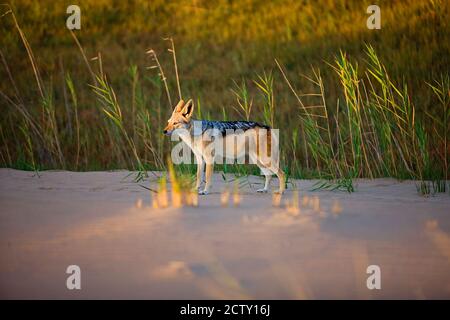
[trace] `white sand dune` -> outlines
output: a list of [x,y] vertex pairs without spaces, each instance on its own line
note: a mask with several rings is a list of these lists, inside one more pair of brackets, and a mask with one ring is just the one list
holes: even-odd
[[[282,207],[273,207],[271,194],[258,194],[248,186],[242,192],[240,206],[224,208],[220,204],[220,191],[226,186],[219,174],[215,175],[212,194],[199,197],[199,207],[151,209],[149,191],[134,183],[126,171],[77,173],[61,171],[45,171],[38,178],[29,172],[0,168],[0,298],[120,298],[195,299],[199,298],[272,299],[308,299],[329,298],[346,299],[409,298],[413,299],[450,298],[450,197],[448,193],[425,198],[417,194],[414,182],[399,182],[393,179],[359,180],[357,192],[352,194],[324,191],[310,192],[314,181],[296,181],[299,191],[299,210],[284,208],[285,200],[292,201],[293,191],[289,189],[281,201]],[[66,285],[66,267],[77,264],[81,269],[81,290],[67,290]],[[366,285],[368,265],[378,265],[381,269],[381,290],[369,290]],[[251,177],[250,182],[262,183],[261,177]],[[156,183],[147,181],[141,184],[154,187]]]

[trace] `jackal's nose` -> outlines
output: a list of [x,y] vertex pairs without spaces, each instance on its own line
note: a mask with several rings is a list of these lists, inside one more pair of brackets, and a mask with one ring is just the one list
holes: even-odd
[[163,132],[164,134],[168,134],[166,133],[169,131],[165,130]]

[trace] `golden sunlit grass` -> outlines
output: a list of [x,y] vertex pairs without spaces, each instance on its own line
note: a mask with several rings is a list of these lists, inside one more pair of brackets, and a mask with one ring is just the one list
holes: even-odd
[[[172,162],[168,158],[168,170],[171,184],[172,192],[171,191],[172,199],[172,205],[174,208],[178,208],[182,206],[183,205],[182,200],[183,202],[182,196],[182,192],[180,182],[179,182],[174,169]],[[186,192],[186,189],[182,191]]]
[[311,201],[310,202],[310,207],[315,211],[313,212],[319,213],[321,210],[320,204],[320,200],[319,196],[313,196]]
[[153,209],[159,209],[159,204],[158,202],[159,200],[157,195],[154,195],[150,194],[152,206]]
[[239,188],[239,184],[237,180],[236,180],[234,184],[232,199],[233,199],[233,203],[234,207],[238,207],[240,205],[241,201],[241,197]]
[[140,198],[139,197],[136,201],[135,206],[137,209],[141,209],[143,206],[143,200]]
[[343,210],[343,209],[339,201],[338,200],[334,200],[332,205],[331,212],[333,215],[337,216],[341,214]]
[[153,207],[156,208],[167,208],[169,205],[168,193],[167,188],[167,179],[165,175],[164,175],[159,179],[158,186],[158,191],[157,195],[153,197]]
[[272,196],[272,205],[275,207],[280,207],[281,205],[282,194],[278,193],[273,193]]
[[302,205],[303,207],[307,207],[309,204],[310,199],[309,198],[307,195],[303,195],[302,200]]
[[189,206],[197,207],[198,205],[198,194],[196,190],[191,189],[191,190],[186,191],[185,197],[186,201],[186,205]]
[[221,205],[223,207],[228,207],[229,205],[230,197],[230,193],[227,187],[222,191],[220,199]]
[[151,193],[152,205],[153,209],[168,208],[168,207],[175,208],[180,208],[184,206],[198,207],[198,194],[196,190],[194,190],[191,175],[187,175],[176,171],[169,157],[167,164],[168,172],[170,183],[170,191],[169,189],[166,174],[163,174],[158,180],[158,189],[156,193]]
[[[267,218],[268,223],[274,223],[277,225],[289,225],[292,223],[300,223],[316,219],[337,218],[343,213],[343,207],[338,199],[333,199],[322,204],[319,196],[305,194],[301,195],[298,189],[295,189],[291,192],[281,194],[274,192],[272,195],[272,208],[269,219],[263,215],[252,216],[242,215],[242,223],[250,223],[263,222]],[[159,209],[172,208],[176,209],[184,207],[195,207],[199,206],[198,199],[198,192],[192,186],[192,181],[190,177],[176,172],[174,167],[169,160],[167,164],[169,181],[164,173],[158,180],[158,191],[150,193],[153,209]],[[235,179],[231,192],[228,184],[224,187],[217,201],[222,208],[229,208],[231,204],[235,208],[241,207],[243,200],[239,182]],[[143,208],[143,202],[141,198],[138,198],[135,203],[135,207],[139,209]]]
[[295,189],[292,193],[292,196],[291,200],[286,200],[286,211],[290,214],[294,216],[296,216],[300,214],[299,199],[298,191],[296,190]]

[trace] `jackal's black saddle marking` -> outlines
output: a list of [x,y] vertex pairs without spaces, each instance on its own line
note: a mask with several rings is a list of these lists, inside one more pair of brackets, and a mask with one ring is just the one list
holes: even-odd
[[236,130],[240,130],[244,131],[258,127],[259,128],[270,130],[270,126],[256,122],[250,121],[218,121],[200,120],[201,124],[201,129],[202,133],[208,130],[216,130],[224,136],[230,133],[232,133]]

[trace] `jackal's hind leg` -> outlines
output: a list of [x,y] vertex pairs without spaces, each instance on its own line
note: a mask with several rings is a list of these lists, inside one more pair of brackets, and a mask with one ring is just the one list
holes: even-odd
[[279,167],[275,173],[277,176],[279,180],[279,191],[278,191],[275,193],[283,194],[285,190],[285,185],[286,181],[284,172],[283,172]]
[[260,169],[262,173],[265,177],[265,181],[264,188],[258,189],[257,192],[262,193],[267,193],[273,173],[271,170],[264,166],[259,162],[257,162],[257,164]]
[[199,192],[200,195],[204,195],[208,194],[210,189],[212,176],[213,174],[213,169],[214,165],[213,162],[206,161],[206,173],[205,171],[206,181],[205,185],[204,190],[203,190]]
[[279,180],[279,190],[274,193],[276,193],[283,194],[285,189],[285,175],[283,171],[277,166],[276,167],[268,166],[264,165],[261,161],[257,161],[257,164],[263,174],[266,178],[265,185],[263,189],[260,189],[256,191],[259,192],[267,192],[270,183],[271,177],[272,174],[276,174]]
[[201,156],[197,156],[199,157],[196,157],[197,163],[196,183],[196,190],[199,191],[201,186],[202,180],[204,180],[204,175],[205,163]]

